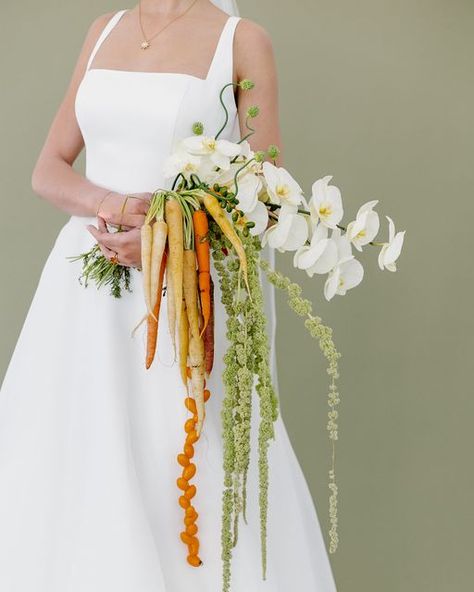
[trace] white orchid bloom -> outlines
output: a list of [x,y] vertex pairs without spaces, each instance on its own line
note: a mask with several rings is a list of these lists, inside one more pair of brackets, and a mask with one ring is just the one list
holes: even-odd
[[241,148],[241,153],[238,159],[238,162],[241,163],[241,167],[245,162],[252,161],[248,165],[243,172],[253,174],[262,174],[262,169],[263,163],[255,160],[253,160],[255,156],[255,152],[252,150],[248,141],[245,140],[240,144]]
[[184,145],[190,153],[199,156],[207,156],[214,165],[224,170],[228,170],[231,165],[231,159],[237,156],[241,153],[241,145],[229,141],[217,139],[211,136],[192,136],[183,140]]
[[342,234],[341,230],[337,227],[331,231],[331,239],[336,243],[338,252],[338,263],[349,259],[353,257],[352,252],[352,248],[351,243],[348,239],[346,234]]
[[264,203],[258,200],[254,208],[254,209],[246,213],[244,217],[239,218],[234,224],[238,227],[244,228],[246,222],[254,222],[255,226],[250,229],[250,234],[254,236],[260,235],[262,233],[267,229],[269,217],[268,210]]
[[348,224],[347,229],[347,236],[357,250],[362,251],[362,247],[374,240],[379,230],[380,225],[379,214],[372,209],[378,204],[378,200],[373,200],[362,205],[357,212],[356,220]]
[[395,226],[393,221],[388,215],[386,217],[389,223],[389,241],[382,246],[378,259],[378,263],[381,270],[386,269],[393,272],[397,271],[396,261],[400,255],[404,240],[405,231],[400,231],[395,234]]
[[302,189],[286,169],[281,167],[277,167],[269,162],[264,161],[262,168],[267,190],[271,202],[278,205],[289,204],[297,207],[302,201]]
[[325,297],[329,302],[336,294],[345,295],[348,290],[357,286],[362,281],[364,274],[364,270],[362,264],[352,256],[351,259],[341,261],[330,273],[324,287],[324,293]]
[[330,271],[324,287],[324,293],[325,297],[329,302],[336,294],[345,295],[348,290],[357,286],[362,280],[364,276],[364,270],[362,264],[352,256],[352,246],[346,234],[342,235],[341,230],[337,228],[332,231],[331,240],[337,245],[337,262],[333,269]]
[[[238,208],[245,213],[249,212],[255,208],[260,193],[263,187],[263,183],[260,176],[251,173],[247,168],[239,173],[237,178],[238,188],[238,192],[236,196],[239,202]],[[234,184],[235,175],[243,165],[233,163],[228,171],[221,171],[215,181],[220,185],[227,187],[228,190],[235,192],[235,182]]]
[[334,229],[341,220],[343,216],[343,207],[341,194],[339,188],[333,185],[328,185],[333,176],[327,176],[318,180],[313,184],[312,191],[312,196],[309,202],[309,207],[312,218],[315,221],[320,220],[323,224],[329,228]]
[[323,274],[327,273],[334,268],[338,260],[338,250],[336,242],[332,239],[328,237],[328,228],[321,224],[315,226],[310,245],[305,245],[299,248],[295,253],[293,262],[295,267],[306,271],[311,278],[315,273],[319,274]]
[[236,196],[239,203],[237,207],[246,214],[254,210],[259,202],[258,197],[263,185],[261,180],[258,176],[251,174],[246,174],[242,179],[238,179],[238,192]]
[[245,217],[250,221],[256,223],[254,227],[250,229],[250,234],[255,236],[259,235],[264,232],[267,228],[269,219],[269,215],[268,210],[264,203],[260,201],[257,201],[255,208],[251,211],[247,213]]
[[283,204],[281,208],[279,214],[278,222],[270,227],[264,234],[262,240],[262,247],[268,242],[269,246],[282,252],[287,251],[295,251],[306,243],[308,236],[308,226],[305,217],[297,212],[296,206],[287,205]]
[[181,142],[178,146],[175,152],[168,157],[164,162],[163,171],[165,178],[172,178],[181,173],[187,178],[192,174],[198,174],[201,164],[201,159],[199,156],[193,155],[186,151]]

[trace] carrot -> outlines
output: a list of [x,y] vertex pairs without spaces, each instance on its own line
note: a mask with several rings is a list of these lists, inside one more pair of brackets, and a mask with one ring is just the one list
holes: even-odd
[[211,276],[210,275],[210,250],[208,233],[209,231],[208,219],[205,210],[195,210],[193,214],[193,222],[195,241],[195,247],[198,265],[199,275],[198,284],[199,282],[199,288],[201,308],[204,320],[203,326],[201,332],[201,337],[207,326],[210,316],[210,300],[209,296]]
[[175,334],[176,316],[175,302],[174,298],[172,277],[169,268],[169,256],[166,269],[166,276],[167,284],[166,282],[167,293],[166,291],[167,299],[167,311],[169,332],[170,332],[172,343],[176,354],[176,338]]
[[161,260],[158,281],[155,292],[155,301],[153,311],[153,315],[149,315],[147,321],[147,344],[146,365],[146,369],[149,369],[154,359],[156,351],[158,332],[158,327],[159,313],[161,305],[163,282],[167,258],[167,253],[165,249]]
[[210,194],[202,191],[202,199],[207,210],[218,225],[224,234],[229,240],[237,253],[240,261],[240,267],[244,277],[244,281],[248,292],[250,295],[250,289],[248,281],[248,268],[246,255],[244,247],[231,222],[225,214],[217,198]]
[[183,279],[183,288],[191,334],[195,336],[199,336],[198,295],[198,280],[196,268],[196,256],[194,250],[190,249],[186,249],[184,252]]
[[192,389],[197,408],[198,416],[198,420],[196,429],[199,436],[204,419],[204,376],[205,372],[204,343],[199,333],[198,283],[196,267],[196,257],[194,251],[190,249],[185,249],[184,255],[183,288],[190,330],[189,351]]
[[150,291],[151,307],[153,310],[157,296],[158,285],[160,281],[161,265],[162,258],[165,250],[167,239],[168,230],[166,222],[162,220],[156,220],[152,226],[152,239],[150,271]]
[[141,228],[141,263],[143,275],[143,287],[145,300],[148,314],[152,314],[151,283],[151,257],[153,233],[152,227],[149,223],[144,223]]
[[175,343],[175,339],[174,335],[176,322],[177,319],[179,325],[180,317],[177,316],[181,309],[183,286],[183,251],[184,247],[183,242],[184,238],[183,231],[183,212],[180,203],[174,198],[166,199],[165,208],[166,221],[168,225],[169,260],[169,266],[175,306],[175,315],[172,329],[173,333],[173,343]]
[[184,384],[187,388],[188,383],[187,372],[187,364],[189,344],[189,326],[185,300],[183,299],[182,303],[181,312],[181,321],[179,327],[179,337],[180,359],[180,364],[181,376]]
[[[198,419],[195,429],[195,434],[199,437],[205,417],[204,396],[205,379],[204,358],[204,344],[202,338],[192,334],[189,345],[189,351],[191,370],[191,379],[193,395],[196,403]],[[193,433],[192,431],[189,436]]]
[[[198,555],[200,545],[197,537],[198,527],[196,523],[199,515],[191,501],[196,494],[196,486],[188,483],[196,474],[196,464],[192,463],[190,459],[194,456],[194,449],[192,445],[188,443],[188,438],[195,442],[198,438],[193,426],[197,421],[197,415],[195,412],[192,418],[186,420],[185,426],[186,440],[184,446],[184,453],[178,454],[177,460],[182,469],[182,473],[176,482],[178,487],[181,491],[179,498],[179,504],[184,511],[184,520],[185,530],[180,533],[180,537],[182,541],[188,548],[187,562],[191,565],[197,567],[203,564]],[[190,401],[194,401],[187,396],[185,400],[185,405],[188,410],[192,409],[194,405],[190,405]]]
[[204,339],[205,359],[205,371],[207,376],[210,375],[213,367],[214,357],[214,285],[211,277],[210,279],[210,314],[208,323],[205,327],[203,338]]

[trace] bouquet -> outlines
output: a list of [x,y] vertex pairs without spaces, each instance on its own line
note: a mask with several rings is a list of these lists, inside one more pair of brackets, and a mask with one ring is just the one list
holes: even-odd
[[[143,323],[147,323],[146,369],[153,363],[157,343],[159,311],[165,289],[168,323],[186,394],[184,404],[192,415],[185,423],[183,450],[176,456],[180,472],[177,481],[179,503],[183,510],[184,528],[179,536],[187,549],[187,563],[197,567],[202,565],[197,523],[198,513],[193,503],[197,485],[191,483],[197,472],[193,457],[206,418],[206,402],[212,394],[206,387],[206,380],[212,371],[214,352],[214,283],[218,280],[227,317],[226,333],[229,344],[226,352],[217,352],[224,358],[222,421],[224,482],[222,501],[222,530],[223,592],[230,590],[232,549],[237,544],[240,516],[246,521],[247,494],[246,487],[250,456],[250,435],[253,384],[259,397],[258,457],[262,576],[266,577],[267,530],[269,474],[268,449],[275,436],[274,425],[279,413],[279,402],[271,379],[268,340],[259,271],[276,287],[286,292],[289,306],[298,315],[326,358],[329,378],[327,428],[331,445],[331,459],[329,471],[329,551],[334,554],[338,545],[337,488],[335,466],[335,444],[338,439],[338,361],[341,355],[334,344],[332,331],[313,310],[310,300],[303,298],[300,286],[272,268],[260,254],[266,244],[280,252],[292,252],[294,267],[309,274],[325,276],[323,294],[328,301],[359,285],[365,275],[362,265],[352,254],[353,247],[360,252],[368,245],[379,248],[378,263],[381,270],[396,271],[396,262],[401,252],[405,231],[396,232],[393,220],[388,217],[388,240],[375,242],[380,225],[376,199],[360,206],[354,221],[342,226],[343,204],[340,191],[327,175],[314,183],[311,198],[307,201],[300,186],[287,170],[277,166],[279,148],[271,145],[267,151],[253,151],[248,141],[254,131],[250,121],[260,114],[257,105],[248,109],[246,122],[247,134],[237,143],[220,138],[228,122],[228,113],[223,100],[223,92],[235,86],[232,82],[221,89],[220,100],[225,115],[223,127],[211,136],[200,122],[193,124],[191,136],[181,140],[164,165],[164,176],[170,180],[170,188],[159,188],[154,191],[142,229],[142,271],[146,311],[133,332]],[[131,290],[128,268],[112,263],[96,247],[72,259],[83,261],[82,278],[94,280],[98,286],[109,283],[114,297],[120,297],[122,288]],[[252,90],[252,82],[245,80],[238,84],[242,90]],[[211,276],[211,256],[216,278]]]

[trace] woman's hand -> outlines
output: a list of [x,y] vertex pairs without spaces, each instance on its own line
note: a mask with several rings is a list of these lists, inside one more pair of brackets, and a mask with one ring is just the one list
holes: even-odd
[[98,229],[92,225],[88,225],[87,228],[97,241],[100,249],[106,258],[111,259],[117,255],[118,264],[131,267],[141,267],[141,231],[140,227],[134,227],[129,230],[110,233],[104,219],[98,215]]
[[143,225],[145,217],[150,205],[152,193],[140,193],[124,195],[116,192],[111,192],[101,199],[97,214],[101,218],[109,225],[117,227],[121,224],[123,229],[130,230]]

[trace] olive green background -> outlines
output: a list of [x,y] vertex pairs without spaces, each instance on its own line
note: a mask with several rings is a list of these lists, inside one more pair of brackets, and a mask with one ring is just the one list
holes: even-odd
[[[263,24],[273,36],[280,77],[282,126],[287,165],[310,195],[311,181],[330,173],[343,192],[348,222],[365,200],[380,199],[379,212],[393,217],[398,229],[407,229],[405,248],[396,274],[378,271],[375,249],[367,248],[361,258],[367,274],[362,286],[328,304],[322,297],[323,281],[292,272],[290,256],[278,255],[279,267],[301,281],[323,319],[331,325],[342,356],[340,436],[338,454],[340,549],[331,559],[340,592],[459,592],[473,589],[472,532],[472,356],[473,352],[472,271],[474,85],[472,72],[474,3],[470,0],[361,0],[276,2],[241,0],[241,13]],[[25,0],[2,5],[0,48],[2,91],[0,100],[2,205],[0,244],[2,265],[0,365],[3,376],[46,258],[66,216],[32,194],[30,184],[31,170],[70,77],[87,26],[97,14],[126,7],[113,0],[69,2]],[[319,350],[287,308],[283,296],[278,296],[278,351],[282,408],[288,430],[312,491],[325,535],[327,531],[327,476],[329,448],[326,432],[326,374]],[[381,237],[388,233],[384,222]]]

